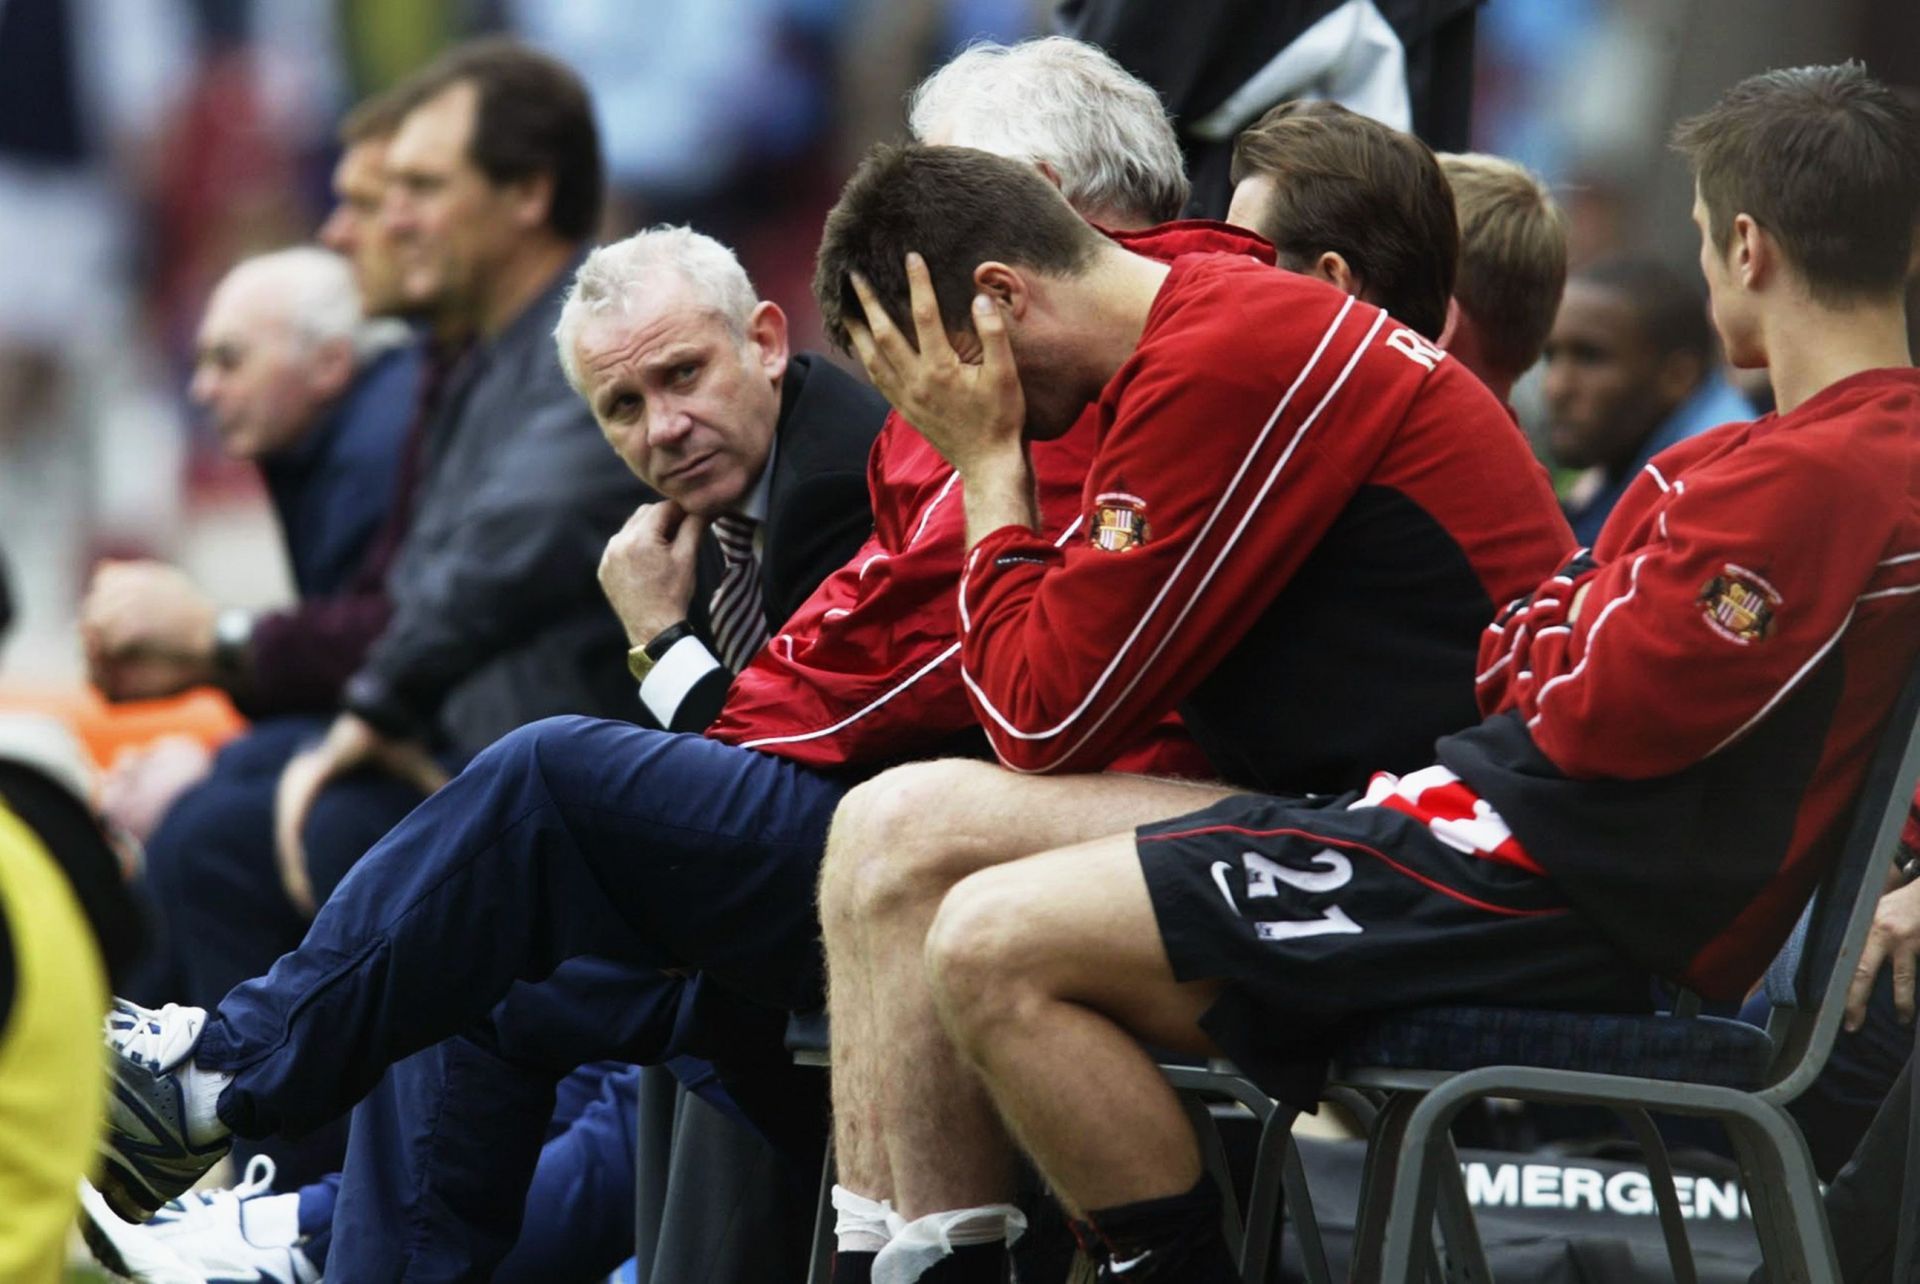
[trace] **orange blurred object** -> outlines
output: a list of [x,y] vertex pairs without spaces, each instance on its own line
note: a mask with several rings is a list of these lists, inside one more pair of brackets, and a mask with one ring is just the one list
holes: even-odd
[[165,735],[185,735],[215,749],[248,725],[223,692],[206,687],[164,699],[109,704],[91,687],[39,687],[0,683],[0,712],[26,712],[53,716],[68,725],[84,746],[96,767],[105,770],[125,751],[142,748]]

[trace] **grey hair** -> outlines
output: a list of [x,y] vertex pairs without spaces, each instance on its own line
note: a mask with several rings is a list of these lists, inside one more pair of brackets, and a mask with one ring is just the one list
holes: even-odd
[[1173,126],[1157,93],[1096,46],[1064,36],[1048,36],[1009,46],[987,41],[971,45],[920,84],[908,99],[909,128],[919,142],[945,130],[941,141],[1045,165],[1057,177],[1064,197],[1083,215],[1113,214],[1152,224],[1177,218],[1191,191]]
[[344,341],[351,346],[356,367],[410,340],[410,330],[401,322],[388,318],[366,318],[349,261],[328,249],[302,245],[252,256],[236,264],[222,281],[222,288],[261,288],[273,298],[275,314],[283,318],[293,338],[310,350],[327,343]]
[[574,353],[581,331],[589,319],[627,310],[641,282],[662,269],[674,270],[702,296],[738,342],[743,343],[759,296],[734,252],[720,242],[689,227],[662,224],[594,250],[581,265],[568,292],[554,332],[560,363],[570,385],[583,397],[588,394]]

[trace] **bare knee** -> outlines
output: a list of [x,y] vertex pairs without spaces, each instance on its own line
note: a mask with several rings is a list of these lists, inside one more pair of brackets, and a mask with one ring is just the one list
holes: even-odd
[[884,773],[848,792],[834,814],[821,874],[819,896],[822,923],[830,942],[837,936],[921,905],[929,911],[947,889],[972,866],[963,857],[967,845],[961,823],[977,790],[985,788],[998,773],[988,765],[963,759],[910,764]]
[[964,1049],[972,1049],[991,1036],[992,1030],[1017,1021],[1047,996],[1038,943],[1032,938],[1031,916],[1022,912],[1027,900],[1015,870],[1004,867],[981,871],[964,879],[944,897],[926,938],[924,956],[927,977],[937,1007],[954,1040]]

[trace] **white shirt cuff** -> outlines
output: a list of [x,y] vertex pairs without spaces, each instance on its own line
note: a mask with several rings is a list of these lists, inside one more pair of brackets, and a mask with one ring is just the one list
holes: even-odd
[[690,636],[677,641],[648,673],[639,690],[641,699],[663,728],[670,727],[681,704],[695,685],[709,673],[722,666],[699,638]]

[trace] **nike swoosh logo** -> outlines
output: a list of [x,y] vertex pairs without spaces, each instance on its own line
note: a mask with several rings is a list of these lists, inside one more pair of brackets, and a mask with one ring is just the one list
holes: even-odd
[[[1122,1274],[1129,1273],[1135,1268],[1145,1263],[1154,1256],[1151,1249],[1124,1261],[1110,1259],[1109,1268],[1113,1274]],[[1217,873],[1218,866],[1226,862],[1217,862],[1215,868]]]
[[1233,868],[1230,862],[1222,860],[1213,862],[1211,869],[1212,877],[1228,905],[1237,915],[1240,911],[1228,884],[1226,874]]

